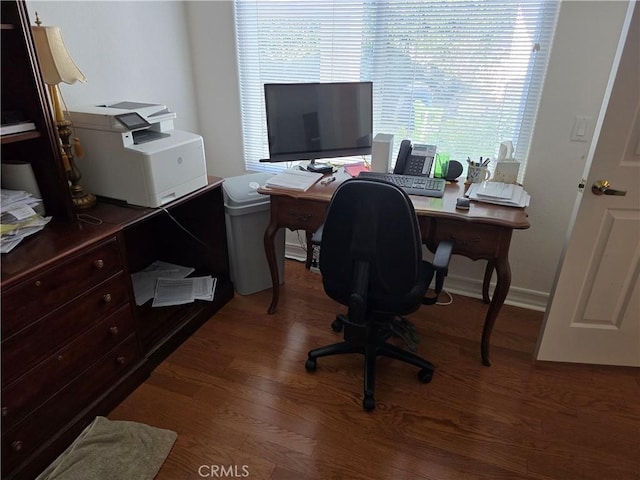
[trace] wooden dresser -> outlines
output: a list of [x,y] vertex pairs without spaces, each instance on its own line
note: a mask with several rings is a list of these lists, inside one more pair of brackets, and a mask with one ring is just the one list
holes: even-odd
[[[1,136],[2,160],[29,161],[36,178],[47,215],[54,217],[44,230],[30,237],[1,258],[1,401],[2,479],[33,479],[52,462],[97,415],[106,415],[146,378],[156,365],[233,297],[228,255],[221,178],[209,177],[209,185],[157,209],[119,206],[100,202],[80,219],[74,209],[46,90],[38,65],[25,3],[21,1],[0,1],[1,15],[2,109],[21,111],[37,126],[33,131]],[[157,308],[135,305],[130,275],[146,267],[156,259],[195,268],[195,275],[210,275],[218,278],[214,301],[197,301],[191,304]]]
[[[130,283],[120,241],[115,228],[83,228],[80,233],[67,224],[54,224],[44,233],[27,241],[9,254],[3,263],[1,343],[2,377],[2,477],[23,463],[71,424],[77,415],[96,406],[120,383],[137,370],[144,377],[142,356],[137,337]],[[65,243],[65,248],[58,250],[57,243]]]

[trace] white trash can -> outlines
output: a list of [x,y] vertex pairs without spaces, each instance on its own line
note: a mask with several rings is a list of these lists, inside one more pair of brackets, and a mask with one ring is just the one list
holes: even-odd
[[[271,277],[265,253],[263,240],[265,231],[270,219],[270,196],[257,193],[257,188],[263,185],[274,174],[266,173],[257,173],[225,178],[223,184],[226,227],[231,269],[231,279],[238,294],[247,295],[272,287]],[[280,229],[274,239],[279,278],[279,283],[283,284],[284,274],[284,257],[285,235],[284,229]]]

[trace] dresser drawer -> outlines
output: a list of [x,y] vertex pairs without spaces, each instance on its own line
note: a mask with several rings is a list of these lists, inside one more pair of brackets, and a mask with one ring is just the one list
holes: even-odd
[[53,434],[62,428],[113,386],[121,376],[133,367],[140,358],[136,337],[132,334],[128,339],[106,355],[30,415],[2,436],[2,473],[3,477],[21,463],[37,448]]
[[38,274],[8,290],[3,292],[1,309],[2,317],[2,337],[6,338],[23,328],[33,321],[74,298],[93,286],[103,281],[122,269],[122,263],[117,240],[114,238]]
[[74,378],[133,332],[133,323],[129,306],[125,305],[119,310],[79,337],[46,359],[15,382],[2,390],[2,425],[5,430],[12,426],[62,388]]
[[122,305],[129,302],[128,280],[122,271],[112,278],[87,292],[76,301],[40,319],[25,329],[3,341],[1,354],[2,362],[1,368],[3,387],[65,344],[108,315],[114,312]]

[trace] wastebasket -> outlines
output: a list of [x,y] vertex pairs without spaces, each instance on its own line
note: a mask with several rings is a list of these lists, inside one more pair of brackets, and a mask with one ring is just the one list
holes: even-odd
[[[257,188],[265,183],[273,174],[265,173],[256,173],[227,178],[223,180],[223,188],[227,237],[230,257],[231,277],[238,295],[248,295],[272,287],[272,283],[263,243],[264,233],[270,218],[270,196],[258,193]],[[279,278],[279,283],[283,283],[284,275],[284,254],[285,232],[282,228],[277,234],[274,239]]]

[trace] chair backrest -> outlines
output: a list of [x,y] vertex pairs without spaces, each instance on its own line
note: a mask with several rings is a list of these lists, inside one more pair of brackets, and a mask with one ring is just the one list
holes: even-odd
[[320,254],[320,265],[325,293],[336,301],[347,305],[354,288],[354,275],[358,265],[366,264],[368,277],[367,302],[378,308],[383,308],[389,299],[410,294],[415,287],[420,273],[422,258],[422,250],[419,226],[413,205],[406,193],[396,186],[373,179],[361,179],[355,178],[346,181],[337,188],[329,205],[322,235]]

